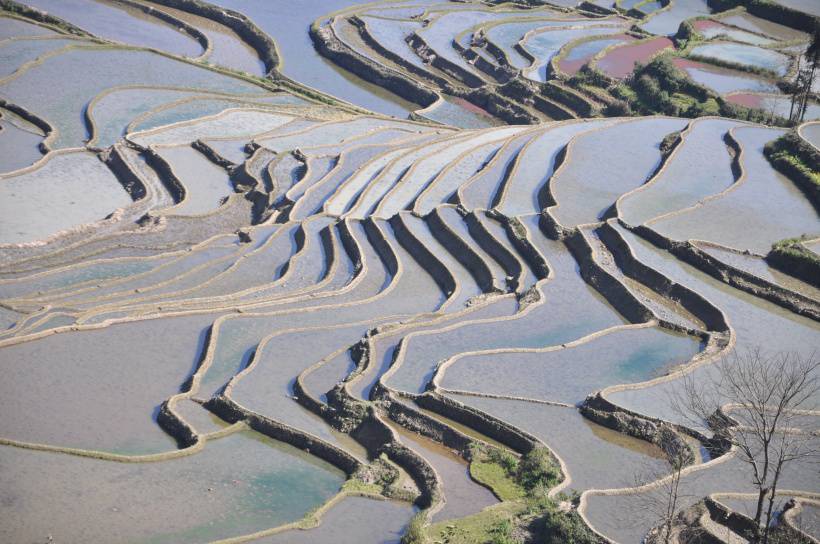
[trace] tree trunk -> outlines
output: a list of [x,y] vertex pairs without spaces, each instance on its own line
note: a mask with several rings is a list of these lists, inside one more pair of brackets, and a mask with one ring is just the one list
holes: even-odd
[[798,55],[797,60],[797,64],[796,75],[794,84],[794,88],[791,94],[791,99],[789,119],[790,122],[795,122],[795,111],[794,113],[795,106],[800,90],[798,84],[800,77],[800,64],[802,55]]
[[817,63],[812,63],[812,66],[808,80],[806,84],[800,114],[800,122],[802,123],[804,119],[809,95],[811,92],[812,85],[814,80]]
[[761,544],[761,528],[760,524],[762,517],[765,498],[768,490],[762,486],[758,492],[758,497],[756,511],[754,518],[754,530],[753,541],[757,544]]
[[771,529],[771,525],[773,508],[776,497],[776,491],[779,478],[782,467],[782,460],[776,468],[771,488],[768,494],[768,505],[766,515],[766,521],[764,529],[762,544],[768,544],[769,534]]

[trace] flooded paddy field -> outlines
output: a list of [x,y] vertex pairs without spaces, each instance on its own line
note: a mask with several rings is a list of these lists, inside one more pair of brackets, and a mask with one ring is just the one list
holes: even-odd
[[[692,386],[706,390],[738,354],[760,354],[773,367],[782,355],[814,362],[820,349],[820,286],[818,280],[820,141],[816,90],[791,100],[817,14],[810,2],[779,1],[788,17],[740,7],[721,12],[702,0],[524,3],[430,0],[363,3],[335,0],[299,3],[226,0],[22,0],[0,4],[0,501],[0,542],[336,543],[642,543],[670,520],[673,543],[690,544],[687,534],[707,534],[711,542],[753,541],[749,527],[726,521],[754,517],[755,489],[741,444],[753,432],[742,404],[720,397],[719,411],[689,418],[675,401]],[[817,537],[819,483],[814,462],[800,456],[783,468],[772,529],[802,543]],[[804,375],[808,387],[774,433],[816,451],[820,396],[816,363]],[[657,490],[679,476],[681,498],[659,519]]]

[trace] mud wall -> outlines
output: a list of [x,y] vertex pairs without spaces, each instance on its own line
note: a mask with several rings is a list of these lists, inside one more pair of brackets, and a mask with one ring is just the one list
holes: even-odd
[[353,51],[337,37],[330,25],[320,27],[314,24],[310,30],[310,35],[317,50],[321,55],[329,59],[339,66],[355,74],[363,79],[381,87],[407,100],[426,107],[434,103],[439,98],[436,93],[415,81],[405,77]]
[[161,428],[175,439],[180,450],[194,445],[200,441],[195,431],[183,420],[176,416],[170,408],[168,401],[163,401],[157,414],[157,423]]
[[586,282],[600,292],[613,307],[632,323],[643,323],[649,321],[654,317],[651,311],[641,303],[615,278],[594,261],[592,250],[582,233],[576,230],[573,234],[567,237],[564,242],[579,264],[581,275]]
[[462,457],[466,455],[473,440],[443,423],[396,400],[390,400],[387,406],[387,411],[390,418],[403,427],[429,438],[461,453]]
[[29,19],[54,26],[71,34],[79,36],[89,36],[87,32],[76,26],[61,19],[44,12],[19,3],[12,0],[0,0],[0,8],[11,13],[20,15]]
[[[500,264],[508,277],[508,282],[511,289],[516,290],[519,284],[519,280],[523,271],[520,261],[501,243],[489,232],[478,217],[476,212],[474,211],[467,214],[464,219],[470,234],[477,242],[482,249]],[[508,170],[512,168],[512,162]]]
[[752,15],[810,33],[820,24],[820,18],[782,5],[769,0],[707,0],[708,6],[714,11],[725,11],[742,5]]
[[524,455],[539,445],[537,439],[507,423],[462,404],[456,401],[433,392],[428,392],[416,398],[417,405],[438,413],[447,418],[463,424],[503,444]]
[[348,453],[317,438],[245,409],[223,395],[218,395],[209,400],[204,406],[224,420],[232,423],[245,420],[251,428],[269,437],[279,441],[285,442],[305,451],[343,470],[346,474],[351,475],[361,468],[361,463]]
[[172,168],[155,150],[149,147],[144,150],[144,156],[147,164],[156,171],[162,183],[171,196],[175,205],[185,200],[186,190],[181,182],[177,177]]
[[372,49],[384,57],[394,62],[399,66],[411,73],[416,75],[424,79],[429,80],[442,87],[449,85],[447,80],[421,68],[407,61],[401,56],[386,48],[372,36],[367,28],[366,23],[357,16],[352,16],[348,20],[359,29],[359,33],[365,43]]
[[425,245],[415,238],[406,227],[403,222],[400,213],[390,218],[388,221],[393,229],[396,237],[399,242],[416,260],[416,261],[430,273],[442,291],[449,295],[455,291],[456,287],[456,282],[449,270],[440,260],[433,255]]
[[741,270],[722,262],[688,242],[673,246],[671,252],[682,260],[690,264],[723,282],[761,298],[768,300],[795,313],[820,321],[820,304],[812,299],[776,285],[745,271]]
[[371,410],[360,426],[351,435],[364,446],[373,458],[383,453],[407,472],[415,482],[421,492],[415,503],[419,508],[425,509],[431,507],[440,501],[442,494],[440,483],[434,469],[421,457],[398,441],[393,431]]
[[492,292],[498,290],[491,272],[483,260],[462,238],[452,231],[440,215],[438,209],[434,209],[425,218],[433,235],[460,263],[466,267],[484,292]]
[[481,87],[484,83],[481,78],[458,65],[436,54],[423,39],[418,34],[414,32],[407,38],[407,42],[421,58],[429,61],[432,66],[462,82],[469,87],[476,88]]
[[116,144],[108,150],[100,154],[100,158],[109,168],[126,191],[131,197],[133,201],[138,201],[145,197],[147,193],[146,188],[142,181],[130,168],[122,157],[119,144]]
[[[660,295],[677,302],[706,325],[707,329],[711,331],[728,332],[730,329],[725,317],[721,311],[701,295],[667,278],[652,268],[645,265],[634,257],[628,245],[611,225],[605,223],[596,231],[602,241],[607,245],[614,257],[618,266],[628,276],[645,285]],[[658,243],[664,243],[663,249],[667,249],[669,242],[650,229],[645,229],[651,231]],[[644,237],[644,227],[635,227],[634,231]]]
[[[548,264],[539,251],[535,248],[527,237],[526,229],[516,217],[509,217],[498,214],[497,215],[501,219],[510,240],[517,250],[524,258],[531,269],[538,279],[546,279],[549,275],[549,269]],[[488,215],[497,216],[494,214],[488,213]]]
[[264,64],[269,75],[276,77],[278,73],[279,58],[274,40],[253,23],[248,17],[235,11],[221,8],[209,3],[198,0],[153,0],[158,4],[178,9],[213,20],[226,26],[235,32],[255,50]]

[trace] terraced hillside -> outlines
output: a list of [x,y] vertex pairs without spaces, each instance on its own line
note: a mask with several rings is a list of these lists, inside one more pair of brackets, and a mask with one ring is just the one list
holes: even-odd
[[[622,115],[627,112],[662,113],[691,117],[712,114],[778,123],[792,114],[791,99],[784,94],[807,59],[800,58],[810,40],[818,15],[790,4],[763,6],[755,2],[743,9],[744,2],[727,3],[686,0],[661,2],[592,0],[581,2],[552,2],[464,4],[426,2],[378,3],[346,8],[314,20],[310,33],[319,52],[343,68],[425,108],[415,113],[425,118],[467,128],[477,128],[501,121],[520,124],[602,115]],[[810,99],[805,106],[808,120],[820,115],[820,106]],[[637,63],[651,68],[633,74]]]
[[[286,2],[215,0],[0,0],[0,422],[0,542],[405,542],[638,542],[659,536],[658,493],[676,474],[680,481],[671,542],[749,542],[757,494],[740,450],[728,446],[727,434],[748,432],[729,407],[708,422],[685,419],[672,401],[686,383],[709,384],[718,362],[732,352],[790,353],[814,359],[820,344],[819,123],[810,121],[788,128],[782,114],[732,106],[782,100],[818,14],[796,0],[783,1],[777,24],[769,0],[727,6],[693,0],[507,4],[418,0],[364,4],[327,0],[298,9]],[[817,542],[820,487],[816,458],[801,457],[778,474],[776,535],[785,542]],[[675,116],[646,102],[645,85],[669,64],[681,69]],[[812,389],[786,431],[817,449],[820,391]],[[760,87],[709,86],[746,78]]]

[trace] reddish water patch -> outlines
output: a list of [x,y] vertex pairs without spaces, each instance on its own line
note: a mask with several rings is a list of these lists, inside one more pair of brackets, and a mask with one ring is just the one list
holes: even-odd
[[626,34],[619,34],[604,39],[587,42],[580,44],[572,49],[566,56],[558,62],[558,66],[561,71],[569,75],[574,75],[596,54],[605,48],[614,45],[618,42],[628,42],[633,41],[637,38]]
[[493,117],[489,112],[482,108],[470,102],[465,99],[458,97],[451,97],[450,100],[453,103],[464,109],[473,113],[491,118]]
[[694,25],[695,30],[699,31],[704,30],[711,28],[726,28],[726,26],[722,24],[715,21],[709,20],[698,20],[693,22],[693,27]]
[[608,75],[615,78],[622,79],[629,75],[633,70],[636,62],[646,62],[657,53],[662,50],[673,47],[673,42],[668,38],[664,37],[660,37],[637,44],[622,46],[614,49],[605,55],[598,63],[598,68]]
[[763,99],[764,97],[758,94],[750,93],[735,93],[725,97],[727,101],[751,108],[759,108],[763,107]]
[[714,69],[714,67],[707,65],[703,63],[691,60],[686,58],[677,57],[672,59],[672,63],[678,68],[684,70],[690,68],[700,69],[703,70],[707,70],[710,68]]

